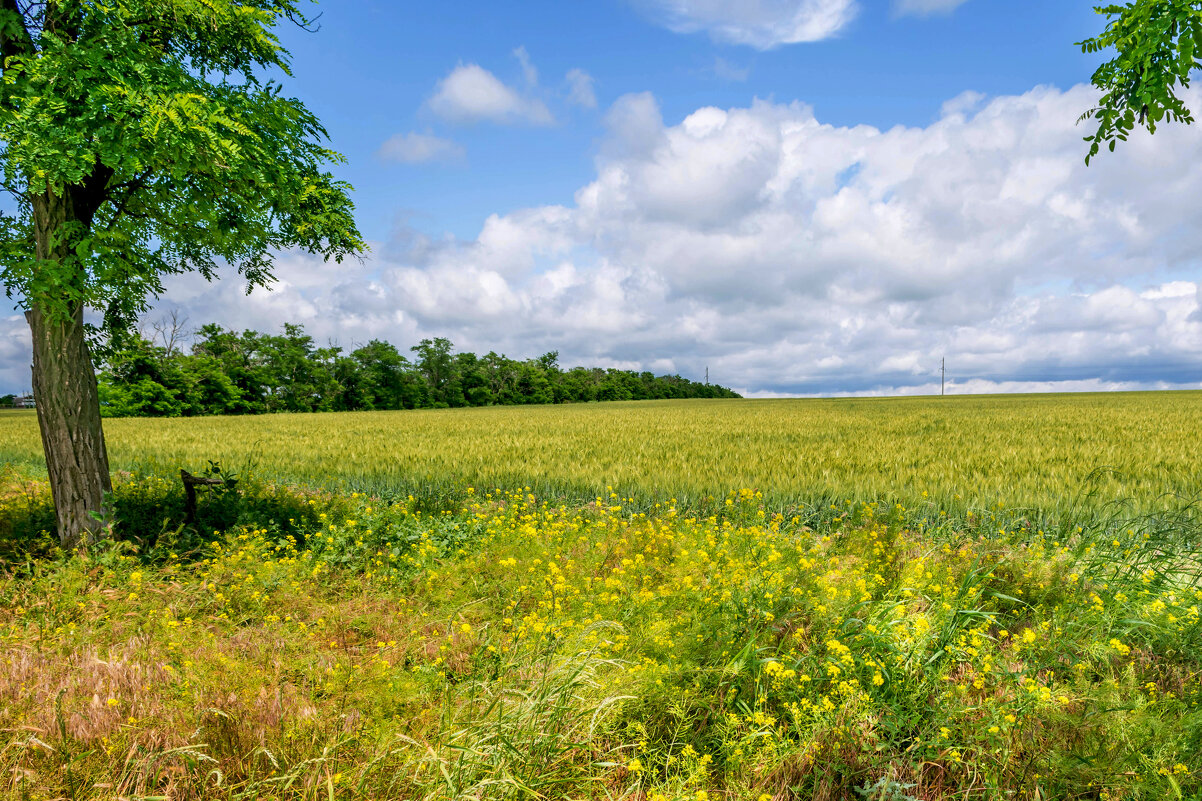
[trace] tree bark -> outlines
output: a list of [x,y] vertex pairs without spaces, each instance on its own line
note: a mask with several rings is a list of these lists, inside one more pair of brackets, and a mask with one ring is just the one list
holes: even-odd
[[73,315],[65,321],[49,317],[36,307],[26,313],[33,337],[33,391],[56,515],[60,543],[65,550],[85,548],[102,534],[105,496],[111,491],[111,481],[101,422],[96,378],[86,340],[81,306],[77,306]]
[[26,313],[33,340],[32,386],[51,488],[61,546],[69,551],[85,548],[104,532],[105,497],[112,489],[101,421],[95,370],[87,343],[82,301],[71,299],[72,285],[82,278],[69,268],[71,249],[63,234],[69,223],[90,224],[89,209],[80,207],[71,191],[58,195],[48,192],[32,196],[36,256],[61,290],[62,306],[51,308],[34,296]]

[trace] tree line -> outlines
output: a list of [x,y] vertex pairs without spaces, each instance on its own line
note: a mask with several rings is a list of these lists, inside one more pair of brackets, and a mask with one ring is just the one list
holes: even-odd
[[374,340],[349,352],[338,346],[318,346],[301,325],[285,324],[281,334],[265,334],[250,330],[239,333],[211,323],[200,328],[190,349],[180,345],[177,329],[161,329],[153,338],[136,332],[109,351],[96,372],[102,413],[109,417],[145,416],[168,417],[205,415],[432,408],[680,398],[740,398],[730,389],[679,377],[609,368],[560,368],[555,350],[522,362],[491,351],[482,357],[470,352],[455,352],[448,338],[423,339],[407,356],[387,341]]

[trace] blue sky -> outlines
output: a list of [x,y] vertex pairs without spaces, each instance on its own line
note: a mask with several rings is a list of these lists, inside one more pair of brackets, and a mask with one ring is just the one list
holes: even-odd
[[[1098,32],[1100,19],[1087,3],[1074,0],[969,0],[950,12],[902,15],[889,0],[864,0],[851,23],[828,40],[762,49],[717,40],[703,31],[680,35],[656,23],[660,16],[651,5],[623,0],[578,0],[570,3],[529,0],[519,3],[471,2],[412,4],[376,0],[340,0],[320,5],[319,33],[284,30],[284,40],[294,56],[294,79],[287,86],[317,113],[350,163],[340,172],[355,185],[361,227],[370,238],[386,239],[399,217],[430,235],[474,236],[487,215],[540,204],[570,202],[574,191],[591,179],[605,108],[625,94],[651,90],[659,100],[666,122],[674,124],[701,106],[741,107],[758,98],[809,103],[822,121],[836,125],[924,125],[937,118],[944,101],[969,90],[991,95],[1020,94],[1041,83],[1068,87],[1087,79],[1098,60],[1083,56],[1073,43]],[[439,81],[459,64],[477,64],[515,88],[523,85],[523,69],[513,52],[524,46],[540,77],[537,91],[556,115],[553,126],[447,124],[425,106]],[[427,165],[386,164],[375,154],[394,133],[426,131],[463,145],[462,161]],[[563,102],[564,76],[572,69],[583,69],[594,79],[597,109],[573,108]]]
[[[176,311],[191,321],[267,331],[299,322],[318,340],[350,348],[376,337],[406,348],[423,337],[446,336],[462,349],[528,358],[558,349],[561,362],[710,377],[751,396],[937,393],[940,361],[946,357],[952,393],[1202,388],[1202,227],[1202,126],[1166,126],[1154,137],[1141,134],[1086,168],[1079,115],[1098,100],[1088,80],[1101,56],[1084,56],[1073,43],[1102,30],[1089,0],[611,0],[426,3],[326,0],[316,33],[282,28],[295,70],[284,86],[317,113],[348,162],[337,171],[354,185],[359,223],[373,250],[361,263],[328,264],[302,253],[277,253],[276,285],[245,295],[235,275],[210,285],[195,276],[173,277],[146,323]],[[0,318],[0,391],[28,387],[29,338],[20,316]],[[1202,111],[1202,92],[1195,85],[1185,100]]]

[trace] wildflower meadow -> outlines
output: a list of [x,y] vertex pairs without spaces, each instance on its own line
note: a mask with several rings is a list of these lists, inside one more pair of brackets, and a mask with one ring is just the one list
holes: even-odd
[[[1193,506],[1184,496],[1097,507],[1073,520],[1061,508],[936,503],[914,491],[915,503],[860,497],[783,504],[790,485],[747,487],[685,501],[648,484],[637,497],[610,486],[592,495],[539,494],[534,485],[480,486],[448,475],[436,493],[362,492],[244,474],[203,498],[196,522],[183,524],[180,483],[165,473],[125,471],[113,494],[115,543],[82,556],[56,555],[46,488],[36,471],[13,463],[5,474],[2,512],[5,566],[0,575],[0,786],[11,798],[330,799],[591,798],[675,801],[706,799],[1197,798],[1202,779],[1202,576]],[[695,408],[655,406],[643,409],[687,419]],[[615,416],[608,406],[571,413]]]

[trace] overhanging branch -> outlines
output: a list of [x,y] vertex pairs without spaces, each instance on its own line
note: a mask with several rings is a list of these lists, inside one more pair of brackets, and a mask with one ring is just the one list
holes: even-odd
[[0,69],[10,57],[28,55],[34,53],[36,49],[32,38],[26,25],[25,16],[18,4],[17,0],[0,0],[0,60]]

